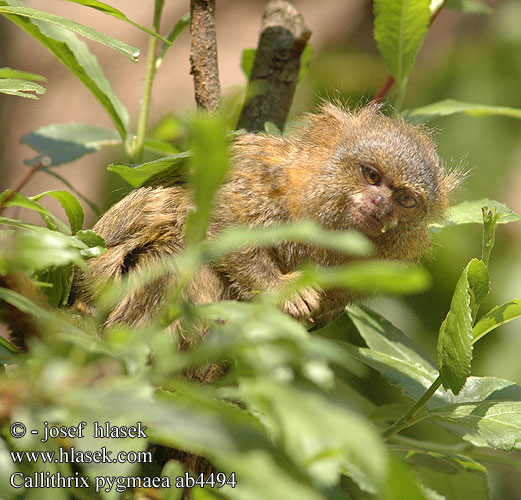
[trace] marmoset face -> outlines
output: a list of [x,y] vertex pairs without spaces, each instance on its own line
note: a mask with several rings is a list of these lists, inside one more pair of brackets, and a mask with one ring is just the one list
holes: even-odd
[[426,215],[428,207],[428,200],[425,195],[425,191],[406,184],[396,179],[389,170],[385,171],[375,165],[367,163],[360,163],[357,167],[358,182],[359,186],[352,195],[349,210],[350,217],[353,228],[358,230],[369,236],[375,236],[397,228],[401,224],[418,220]]

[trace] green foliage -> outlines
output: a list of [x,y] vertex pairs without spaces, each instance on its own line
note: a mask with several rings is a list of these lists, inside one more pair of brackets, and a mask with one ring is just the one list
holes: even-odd
[[[95,57],[89,50],[86,44],[78,39],[75,34],[61,26],[42,21],[3,12],[4,16],[32,36],[47,49],[78,78],[102,105],[114,123],[122,139],[126,140],[128,133],[128,113],[117,97],[112,91],[111,87]],[[14,0],[0,0],[0,6],[12,8],[23,8],[21,2]]]
[[[501,378],[471,376],[475,343],[504,324],[521,317],[521,299],[511,299],[478,317],[489,291],[489,259],[494,246],[496,225],[521,220],[505,204],[488,199],[465,201],[449,209],[446,219],[431,226],[433,231],[469,224],[483,224],[482,260],[470,259],[457,281],[447,315],[439,329],[437,366],[413,340],[381,314],[366,306],[351,304],[333,323],[311,332],[275,307],[285,295],[310,284],[326,288],[345,287],[362,294],[426,294],[433,280],[423,268],[402,263],[371,260],[372,244],[358,233],[329,232],[308,220],[265,228],[230,227],[210,241],[205,240],[214,195],[228,172],[228,138],[225,117],[191,116],[185,120],[191,150],[179,152],[170,140],[181,120],[167,119],[147,137],[149,98],[143,100],[136,136],[131,132],[127,111],[112,91],[97,60],[71,30],[108,45],[134,60],[137,49],[61,17],[27,8],[13,0],[0,0],[0,13],[34,37],[80,79],[102,105],[116,129],[81,124],[52,124],[25,135],[21,140],[41,155],[28,162],[61,179],[54,168],[110,145],[124,145],[129,160],[108,166],[134,188],[153,181],[189,183],[195,195],[186,230],[187,250],[120,281],[105,284],[98,297],[98,313],[91,316],[67,309],[75,270],[106,250],[102,236],[83,228],[84,212],[75,195],[63,190],[48,191],[29,197],[7,190],[0,197],[1,206],[25,208],[41,215],[45,227],[2,216],[0,222],[9,228],[0,232],[0,277],[4,286],[13,275],[25,274],[45,303],[5,286],[0,287],[0,316],[4,321],[10,305],[31,317],[40,335],[28,340],[30,351],[25,356],[0,337],[0,364],[18,366],[0,375],[0,498],[41,498],[42,490],[13,489],[9,483],[14,472],[89,476],[89,489],[50,488],[53,499],[139,499],[140,491],[117,491],[106,486],[94,492],[94,477],[169,477],[172,486],[161,490],[163,500],[181,497],[174,481],[185,472],[177,461],[162,462],[157,446],[175,447],[207,457],[225,475],[235,474],[237,484],[219,489],[195,487],[193,499],[223,498],[244,500],[373,498],[382,500],[487,498],[487,466],[490,461],[518,466],[521,437],[521,386]],[[361,257],[357,262],[335,267],[302,266],[298,281],[274,296],[263,292],[249,303],[230,301],[195,306],[184,301],[184,289],[202,264],[249,246],[270,246],[285,241],[297,241]],[[432,19],[444,6],[444,1],[375,1],[375,36],[380,52],[398,84],[395,104],[400,105],[415,58]],[[153,324],[131,328],[125,325],[104,328],[105,312],[120,296],[171,272],[174,267],[181,278],[172,291],[171,300]],[[171,45],[190,23],[188,14],[176,22],[165,38],[158,34],[163,1],[155,0],[153,30],[136,24],[112,6],[95,0],[68,0],[101,11],[149,33],[152,39],[147,60],[146,86],[150,92],[156,72]],[[70,463],[57,461],[14,463],[12,452],[26,450],[51,452],[70,451],[72,446],[81,453],[104,447],[114,455],[121,452],[151,452],[150,462]],[[424,120],[460,112],[476,116],[504,115],[519,118],[519,109],[465,103],[448,99],[403,113],[410,120]],[[0,90],[31,97],[40,76],[3,67],[0,71]],[[93,438],[94,421],[117,426],[146,425],[146,439]],[[385,394],[392,385],[400,392],[389,405],[360,386],[372,371],[381,375]],[[41,440],[44,425],[75,426],[85,421],[86,436]],[[186,378],[186,371],[205,370],[216,364],[227,365],[226,375],[205,386]],[[191,348],[179,352],[176,338],[163,331],[173,321],[183,321],[183,335],[194,343]],[[487,10],[479,1],[450,1],[449,6],[465,11]],[[68,225],[40,202],[50,195],[64,210]],[[9,427],[16,421],[40,432],[16,438]],[[241,64],[246,76],[251,72],[255,51],[244,50]],[[308,45],[301,58],[301,77],[305,75],[312,53]],[[209,329],[205,343],[197,342],[201,323]],[[142,162],[144,149],[156,154]]]
[[403,86],[413,66],[416,57],[427,31],[431,14],[429,6],[429,0],[375,0],[374,5],[375,19],[374,34],[380,52],[386,64],[396,81],[399,87]]
[[19,96],[37,100],[39,98],[34,94],[44,94],[46,90],[44,87],[34,82],[21,79],[11,78],[0,78],[0,91],[1,93]]

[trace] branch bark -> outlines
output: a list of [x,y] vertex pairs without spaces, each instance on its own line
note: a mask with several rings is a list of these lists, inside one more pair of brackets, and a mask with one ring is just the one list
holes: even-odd
[[191,42],[191,51],[190,56],[191,68],[190,72],[194,78],[195,99],[198,107],[205,109],[212,113],[217,111],[221,104],[221,97],[218,68],[215,14],[215,0],[191,0],[190,6],[191,18],[190,26]]
[[301,15],[294,6],[285,0],[270,0],[266,6],[263,17],[262,26],[254,63],[249,81],[247,95],[255,94],[244,106],[239,119],[238,127],[251,132],[264,131],[264,125],[266,121],[274,122],[279,129],[283,129],[290,109],[298,78],[300,67],[300,57],[311,35],[310,31]]

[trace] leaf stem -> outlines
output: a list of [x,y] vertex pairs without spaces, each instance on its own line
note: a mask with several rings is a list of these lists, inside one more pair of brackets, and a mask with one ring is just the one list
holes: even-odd
[[410,425],[413,419],[419,411],[433,395],[441,385],[441,375],[439,375],[419,400],[398,420],[384,431],[383,434],[384,439],[387,439]]
[[44,161],[40,160],[38,162],[32,165],[29,171],[25,173],[16,185],[11,189],[9,194],[3,198],[0,202],[0,213],[5,207],[5,206],[31,179],[44,165]]
[[[154,36],[150,36],[147,57],[143,95],[140,108],[137,127],[137,132],[130,149],[129,155],[132,162],[139,163],[143,161],[144,145],[148,122],[151,100],[151,96],[153,83],[156,73],[157,45],[159,40]],[[154,21],[154,30],[159,32],[160,14],[164,0],[155,0]]]

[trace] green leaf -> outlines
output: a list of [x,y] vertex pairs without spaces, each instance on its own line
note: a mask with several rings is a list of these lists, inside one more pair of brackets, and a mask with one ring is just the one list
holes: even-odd
[[73,239],[77,240],[85,246],[81,247],[80,253],[85,260],[96,257],[100,255],[104,252],[106,248],[106,244],[104,238],[100,235],[91,230],[81,230],[76,233],[73,237]]
[[427,500],[428,497],[425,495],[420,486],[417,479],[409,468],[403,462],[393,455],[391,455],[389,462],[389,470],[388,481],[390,493],[390,498],[394,500]]
[[105,13],[112,16],[124,21],[141,30],[163,41],[164,44],[170,45],[169,41],[156,32],[129,19],[124,13],[117,9],[109,5],[99,1],[95,0],[65,0],[67,1],[86,6]]
[[[19,193],[14,193],[10,200],[5,203],[5,206],[18,206],[38,212],[46,224],[50,229],[57,230],[66,234],[70,234],[70,229],[58,218],[46,208],[33,199],[25,197]],[[11,192],[13,191],[7,190],[0,195],[0,200],[6,198],[13,193]]]
[[66,235],[46,228],[25,223],[0,216],[0,223],[26,230],[24,231],[4,231],[0,232],[2,243],[0,247],[0,274],[19,270],[29,273],[45,270],[51,267],[59,267],[71,264],[84,268],[84,260],[97,256],[104,252],[105,246],[103,238],[92,231],[80,231],[74,236]]
[[161,48],[155,64],[155,69],[157,70],[161,64],[169,48],[190,24],[190,14],[189,12],[182,16],[177,22],[171,30],[166,37],[169,43],[168,44],[164,43]]
[[194,189],[194,201],[196,210],[188,214],[185,229],[185,234],[187,246],[198,243],[204,239],[206,232],[206,227],[209,220],[212,205],[213,195],[223,181],[228,170],[228,146],[224,121],[221,117],[198,115],[192,123],[191,145],[192,153],[192,164],[193,168],[192,181]]
[[116,163],[108,165],[108,170],[116,173],[120,176],[133,187],[139,187],[148,180],[153,177],[161,177],[161,174],[165,174],[165,180],[172,182],[186,177],[187,167],[185,160],[191,156],[191,152],[184,152],[173,155],[167,156],[148,162],[140,164],[134,164]]
[[483,218],[482,207],[486,206],[490,208],[496,208],[499,217],[497,221],[498,224],[504,224],[521,220],[521,216],[510,210],[506,204],[486,198],[485,199],[466,201],[452,207],[447,211],[446,218],[442,221],[431,224],[430,227],[435,230],[445,227],[464,224],[473,223],[483,224]]
[[467,426],[476,431],[484,438],[491,447],[509,450],[521,439],[521,401],[484,401],[472,403],[448,405],[443,407],[435,408],[428,411],[429,415],[441,418],[445,420]]
[[325,289],[340,287],[345,287],[360,293],[407,294],[415,294],[426,290],[430,285],[430,277],[425,270],[405,263],[389,261],[359,261],[340,266],[319,268],[304,268],[306,279],[315,282],[321,287]]
[[[2,247],[0,251],[0,272],[7,272],[20,270],[29,273],[46,269],[54,266],[59,267],[74,264],[85,268],[84,262],[76,243],[72,237],[41,227],[39,231],[23,232],[18,231],[11,234],[4,234],[2,238]],[[6,218],[0,218],[0,223],[6,223]]]
[[494,9],[484,3],[480,0],[449,0],[447,3],[447,8],[448,8],[469,14],[490,14],[494,13]]
[[309,70],[310,65],[313,54],[313,50],[311,44],[307,43],[301,55],[299,73],[297,82],[299,82],[305,77]]
[[387,487],[386,482],[388,471],[388,456],[379,438],[371,427],[358,415],[343,405],[315,391],[301,388],[295,383],[289,386],[260,377],[250,382],[246,380],[240,384],[239,393],[253,410],[269,417],[268,423],[273,426],[272,432],[277,436],[282,436],[285,450],[297,462],[305,466],[317,480],[327,484],[334,484],[338,479],[340,465],[344,456],[367,476],[372,479],[376,489],[383,494]]
[[488,269],[482,261],[473,258],[467,265],[458,281],[451,303],[450,309],[440,328],[438,343],[438,360],[443,386],[452,390],[455,395],[459,393],[470,373],[472,354],[472,330],[473,320],[480,303],[488,294],[489,284]]
[[374,35],[380,52],[388,68],[400,87],[405,82],[413,66],[417,53],[421,46],[429,25],[430,17],[429,0],[375,0],[374,5],[375,18],[374,27]]
[[209,250],[212,256],[216,257],[224,255],[239,248],[252,246],[263,247],[270,247],[283,242],[301,242],[332,249],[354,255],[363,256],[370,254],[373,249],[371,242],[358,232],[342,232],[327,231],[311,220],[303,220],[292,223],[286,223],[264,228],[236,227],[226,229],[221,232],[216,239],[210,243]]
[[413,460],[416,458],[415,467],[415,472],[421,482],[429,494],[429,500],[489,500],[487,477],[476,470],[464,468],[462,459],[459,468],[456,459],[451,460],[448,458],[442,461],[441,458],[435,462],[434,453],[432,453],[429,461],[427,454],[423,454],[423,458],[416,454]]
[[29,146],[42,155],[24,162],[31,165],[45,157],[50,159],[49,167],[71,162],[87,154],[98,151],[101,147],[106,145],[121,144],[121,139],[116,130],[92,125],[77,123],[57,124],[47,125],[25,135],[21,138],[20,142]]
[[475,343],[491,331],[500,326],[516,319],[521,318],[521,299],[514,299],[501,305],[496,306],[483,316],[480,319],[474,327],[472,331],[473,341]]
[[140,50],[102,33],[96,30],[54,14],[41,11],[25,7],[18,6],[14,7],[10,6],[0,6],[0,13],[4,15],[16,15],[44,21],[55,24],[61,27],[75,32],[85,37],[97,42],[105,45],[119,52],[133,62],[137,62]]
[[16,358],[16,354],[18,350],[9,342],[4,338],[0,336],[0,364],[14,364],[18,362]]
[[41,288],[49,303],[53,307],[61,307],[66,305],[68,300],[72,285],[73,269],[73,265],[65,265],[67,266],[56,267],[52,267],[42,272],[37,272],[34,277],[39,282],[48,285]]
[[74,196],[67,191],[59,190],[49,191],[37,195],[30,198],[31,200],[38,201],[45,196],[50,196],[56,199],[60,204],[64,210],[68,218],[72,234],[74,234],[82,229],[84,218],[84,212],[82,206]]
[[35,94],[44,94],[47,90],[39,84],[33,82],[21,79],[9,78],[0,78],[0,92],[6,94],[24,97],[32,99],[38,99]]
[[0,68],[0,78],[13,79],[19,79],[33,81],[38,81],[47,82],[47,78],[43,76],[36,74],[19,70],[13,69],[8,67]]
[[172,155],[179,154],[179,150],[169,142],[164,141],[151,138],[145,138],[144,146],[147,150],[164,155]]
[[[413,400],[417,400],[421,397],[437,378],[438,372],[424,364],[420,364],[410,361],[397,358],[392,355],[374,351],[371,349],[354,346],[346,343],[344,346],[355,359],[378,371],[393,385],[401,389],[405,397]],[[446,400],[440,397],[440,390],[438,390],[431,400],[440,403],[446,402]]]
[[241,68],[243,72],[247,79],[249,79],[252,71],[255,58],[256,54],[256,49],[251,48],[247,48],[242,51],[241,58]]
[[469,103],[450,99],[446,99],[432,104],[404,112],[404,115],[408,118],[417,118],[421,120],[431,119],[438,117],[447,116],[458,113],[464,113],[475,117],[501,115],[521,119],[521,109],[507,107],[493,106],[473,103]]
[[[3,14],[6,18],[30,34],[46,48],[76,76],[93,94],[105,109],[115,125],[121,137],[124,141],[129,133],[129,125],[128,112],[113,92],[110,85],[97,61],[96,57],[90,52],[86,44],[78,39],[75,34],[62,27],[34,19],[8,14]],[[23,6],[22,2],[15,0],[0,0],[0,6]]]
[[282,135],[282,131],[272,122],[268,121],[264,123],[265,132],[271,135]]
[[457,453],[429,451],[413,449],[407,452],[406,458],[407,462],[445,472],[447,474],[455,474],[461,471],[468,471],[483,475],[487,475],[487,469],[481,464],[467,457]]
[[426,353],[399,329],[390,322],[376,312],[367,307],[351,304],[346,309],[346,313],[354,324],[370,349],[375,351],[412,364],[413,365],[420,366],[432,374],[436,371],[432,363],[428,358]]

